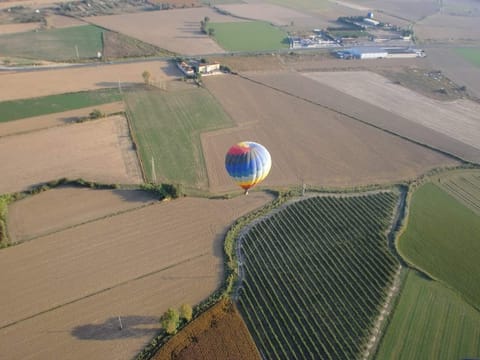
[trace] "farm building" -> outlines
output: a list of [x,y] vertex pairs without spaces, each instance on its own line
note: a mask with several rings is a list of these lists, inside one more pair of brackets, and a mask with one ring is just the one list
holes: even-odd
[[194,68],[185,62],[183,61],[176,63],[177,67],[181,70],[184,75],[188,77],[190,76],[194,76],[195,74]]
[[424,57],[425,55],[424,51],[420,49],[408,48],[400,48],[396,47],[392,48],[374,47],[356,47],[354,48],[346,49],[334,52],[338,58],[345,59],[373,59],[396,58],[407,58]]
[[215,62],[216,63],[202,63],[194,62],[196,63],[192,63],[192,65],[195,69],[196,72],[202,74],[208,74],[219,71],[220,69],[220,64]]

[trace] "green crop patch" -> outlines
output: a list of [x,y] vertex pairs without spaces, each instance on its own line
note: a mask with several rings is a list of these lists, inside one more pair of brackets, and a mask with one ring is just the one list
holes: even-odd
[[386,234],[398,196],[392,192],[383,192],[375,194],[339,197],[319,196],[292,203],[255,224],[239,239],[242,281],[239,291],[239,307],[261,353],[268,359],[358,359],[362,357],[366,345],[369,341],[372,329],[395,277],[399,264],[388,249]]
[[122,100],[122,96],[116,88],[114,89],[103,89],[91,91],[53,95],[43,97],[20,100],[16,100],[0,102],[0,122],[6,122],[36,116],[49,114],[78,109],[86,107],[114,102]]
[[398,241],[398,248],[401,254],[412,263],[459,292],[472,304],[480,310],[480,217],[444,191],[432,183],[427,183],[419,188],[413,195],[411,202],[407,229]]
[[288,37],[286,32],[265,22],[256,21],[250,22],[220,23],[208,23],[208,27],[214,30],[213,36],[219,45],[226,50],[231,51],[250,51],[275,50],[289,47]]
[[439,180],[439,186],[475,212],[480,215],[480,170],[467,170],[465,171],[455,171],[445,176],[441,176]]
[[66,28],[54,29],[46,30],[4,35],[0,36],[0,52],[4,56],[20,57],[30,59],[40,59],[54,61],[63,61],[79,59],[95,58],[98,52],[103,52],[102,39],[102,29],[98,27],[89,25]]
[[167,92],[156,89],[140,90],[125,93],[126,103],[134,134],[134,138],[137,143],[145,172],[148,180],[160,182],[179,183],[192,187],[205,188],[209,185],[200,138],[202,132],[233,126],[233,122],[225,113],[219,104],[205,89],[190,86],[186,88]]
[[409,271],[397,306],[383,338],[376,356],[377,360],[428,359],[444,360],[455,359],[475,359],[480,357],[480,313],[469,305],[455,293],[436,281],[427,280],[414,271]]
[[458,48],[457,47],[456,52],[469,62],[478,67],[480,67],[480,49],[478,48]]

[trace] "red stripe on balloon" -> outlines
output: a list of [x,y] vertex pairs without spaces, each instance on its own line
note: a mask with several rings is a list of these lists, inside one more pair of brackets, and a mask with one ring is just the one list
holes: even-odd
[[250,147],[246,146],[241,146],[237,144],[231,147],[228,152],[228,155],[242,155],[249,152],[250,151]]

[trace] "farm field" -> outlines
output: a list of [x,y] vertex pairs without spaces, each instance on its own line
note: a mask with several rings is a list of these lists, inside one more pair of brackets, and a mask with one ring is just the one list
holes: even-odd
[[0,194],[24,190],[32,185],[64,177],[77,178],[106,183],[121,183],[132,184],[142,182],[142,175],[140,171],[136,154],[132,147],[126,120],[123,116],[113,116],[108,118],[77,124],[46,129],[19,135],[4,137],[0,138],[0,162],[2,166],[2,181],[0,185]]
[[[131,359],[159,329],[158,317],[168,308],[186,302],[194,305],[207,297],[215,290],[222,278],[222,240],[228,226],[239,216],[261,206],[273,198],[269,195],[260,192],[229,200],[214,200],[187,198],[155,204],[44,236],[0,251],[0,280],[10,291],[0,293],[0,346],[4,357],[40,359],[54,358],[59,354],[68,353],[70,359],[101,358]],[[122,317],[124,329],[120,332],[118,328],[118,316]]]
[[57,29],[62,28],[66,28],[84,25],[87,23],[77,18],[66,16],[53,14],[49,14],[51,15],[46,16],[45,20],[47,29],[48,28],[53,28]]
[[374,325],[389,294],[400,265],[388,249],[386,234],[399,196],[391,191],[366,195],[355,194],[350,196],[317,196],[289,204],[251,227],[240,239],[240,272],[242,280],[238,295],[239,308],[261,352],[266,358],[285,359],[345,359],[362,358],[372,338]]
[[458,46],[458,44],[464,43],[476,44],[480,39],[480,28],[477,26],[480,16],[454,16],[449,14],[437,13],[426,18],[416,23],[413,28],[416,36],[422,43],[449,43]]
[[230,300],[221,300],[211,308],[197,318],[164,346],[160,350],[151,360],[169,360],[173,358],[180,360],[228,359],[239,359],[260,360],[261,358],[251,336],[236,307]]
[[[383,79],[376,90],[369,89],[365,90],[381,100],[376,104],[370,99],[366,99],[354,89],[343,85],[341,89],[337,89],[340,85],[333,82],[332,78],[336,77],[335,72],[318,72],[301,74],[283,71],[272,73],[245,73],[248,78],[279,90],[299,97],[363,122],[414,141],[431,146],[470,161],[476,162],[480,161],[480,152],[478,148],[457,140],[463,133],[452,134],[455,138],[420,124],[417,120],[413,121],[409,120],[400,114],[396,114],[393,110],[402,111],[412,114],[414,110],[419,114],[420,119],[425,119],[425,114],[421,114],[421,109],[430,108],[418,101],[421,99],[431,105],[438,103],[442,108],[446,108],[446,115],[453,113],[449,107],[459,108],[460,113],[455,116],[469,125],[476,129],[478,121],[473,110],[480,106],[474,102],[442,103],[426,97],[400,86],[392,84],[383,77],[372,73],[372,77]],[[404,99],[409,105],[400,110],[393,99],[388,109],[384,104],[392,93],[389,87],[393,87],[397,91],[405,98],[400,97],[399,102]],[[338,81],[348,79],[348,83],[363,88],[362,84],[356,82],[354,76],[357,72],[339,72]],[[465,133],[466,140],[474,141],[474,136]],[[435,114],[442,114],[438,109],[432,109]],[[448,123],[442,125],[447,129],[451,129]],[[358,72],[366,76],[371,72]],[[442,124],[434,124],[436,129]],[[459,105],[464,104],[464,109]]]
[[10,242],[14,243],[28,240],[74,226],[137,208],[148,205],[157,200],[155,196],[148,192],[137,190],[98,190],[69,186],[63,186],[14,202],[8,208],[7,226]]
[[457,359],[472,359],[480,357],[480,313],[466,303],[452,291],[435,281],[427,280],[414,271],[409,271],[397,306],[383,338],[376,356],[377,360],[386,359],[436,359],[440,360]]
[[43,30],[36,32],[30,32],[0,36],[0,53],[5,56],[21,57],[35,59],[41,59],[55,61],[64,61],[69,60],[95,58],[98,52],[103,52],[102,37],[102,29],[98,27],[89,25],[85,25],[67,28]]
[[423,0],[419,1],[413,0],[402,1],[394,0],[388,0],[380,2],[373,0],[362,1],[356,0],[350,0],[347,2],[358,4],[369,10],[366,11],[373,11],[376,18],[380,18],[383,22],[383,16],[386,15],[405,20],[415,22],[434,14],[439,10],[439,5],[437,1],[433,0]]
[[414,192],[411,202],[407,228],[398,241],[398,250],[407,261],[454,289],[476,308],[480,310],[480,264],[477,260],[480,249],[479,235],[480,231],[480,217],[433,183],[427,183]]
[[4,1],[0,2],[0,9],[3,9],[16,6],[22,6],[27,7],[38,6],[42,7],[48,5],[52,5],[58,3],[70,1],[71,0],[18,0],[15,0],[11,1]]
[[[224,154],[231,145],[243,140],[250,140],[264,144],[269,150],[274,160],[271,172],[264,182],[265,186],[281,186],[305,183],[311,185],[318,185],[336,187],[388,182],[415,177],[431,168],[456,164],[453,160],[425,148],[352,120],[338,113],[237,76],[217,76],[203,79],[208,90],[213,94],[236,123],[237,127],[202,134],[202,145],[204,150],[211,192],[236,189],[224,171]],[[329,96],[329,89],[315,94],[320,98]],[[342,97],[336,97],[337,106],[347,105]],[[269,76],[272,80],[281,76],[276,73]]]
[[[208,184],[205,162],[200,140],[200,133],[232,126],[232,121],[213,97],[204,89],[186,85],[181,89],[166,92],[157,89],[141,90],[125,93],[125,98],[135,138],[138,145],[147,179],[151,181],[181,183],[190,187],[207,188]],[[154,156],[155,176],[153,172],[151,160]]]
[[395,114],[459,141],[480,150],[480,120],[478,116],[480,105],[470,100],[460,100],[446,103],[428,98],[403,87],[392,83],[382,76],[368,72],[319,72],[305,75],[310,78],[334,88],[373,105],[378,106]]
[[88,117],[91,112],[96,109],[100,111],[107,116],[124,111],[125,107],[123,102],[113,102],[115,103],[110,103],[67,111],[57,113],[38,116],[12,121],[0,123],[0,137],[10,135],[24,133],[56,126],[60,126],[74,123],[80,119]]
[[220,14],[209,8],[202,7],[198,8],[179,9],[164,11],[153,11],[140,13],[109,16],[88,17],[88,21],[92,23],[111,30],[116,31],[175,53],[189,55],[197,55],[213,53],[222,53],[225,51],[211,39],[200,31],[200,21],[209,16],[211,23],[245,21],[229,16]]
[[[143,79],[141,75],[144,71],[149,71],[155,82],[162,82],[178,78],[181,74],[174,64],[166,61],[147,61],[134,63],[102,65],[87,67],[78,67],[74,68],[68,67],[57,69],[30,72],[12,73],[0,73],[0,80],[2,84],[0,88],[0,97],[3,101],[23,99],[50,95],[84,91],[107,88],[119,88],[119,82],[121,87],[136,85],[143,83]],[[70,81],[64,81],[67,77]]]
[[455,51],[459,54],[465,59],[475,66],[480,67],[480,49],[476,48],[459,48]]
[[464,205],[468,207],[479,215],[480,215],[480,171],[476,170],[466,170],[462,171],[449,172],[447,175],[440,175],[438,185],[445,191],[454,197]]
[[[34,30],[39,29],[41,24],[39,23],[16,23],[14,24],[4,24],[0,25],[0,34],[3,35],[9,34],[20,33]],[[2,37],[0,35],[0,41]]]
[[316,20],[312,16],[281,6],[264,3],[239,3],[235,4],[231,4],[217,5],[218,8],[235,16],[256,20],[263,21],[279,26],[290,25],[292,21],[299,23],[312,22]]
[[230,51],[249,51],[272,50],[276,50],[289,47],[287,33],[280,29],[273,26],[267,22],[255,21],[253,22],[214,23],[208,23],[208,28],[214,30],[214,37],[218,44],[224,49]]
[[117,102],[122,100],[122,95],[116,87],[109,89],[101,89],[93,91],[87,91],[75,93],[70,93],[34,98],[19,100],[15,100],[0,102],[0,123],[31,117],[62,112],[77,109],[108,103]]

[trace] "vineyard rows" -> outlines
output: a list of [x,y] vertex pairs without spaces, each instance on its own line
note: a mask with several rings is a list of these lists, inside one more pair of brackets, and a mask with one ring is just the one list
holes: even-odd
[[398,197],[394,192],[382,192],[377,194],[342,197],[320,196],[293,203],[256,224],[243,236],[241,250],[244,255],[243,269],[245,274],[239,293],[238,305],[264,358],[269,359],[352,359],[360,357],[368,341],[371,330],[399,264],[388,250],[386,235]]

